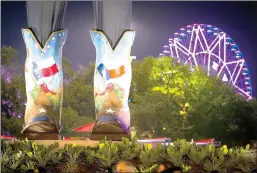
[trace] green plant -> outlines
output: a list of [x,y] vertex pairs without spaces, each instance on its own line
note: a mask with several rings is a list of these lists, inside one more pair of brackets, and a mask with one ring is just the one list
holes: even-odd
[[81,155],[82,151],[83,153],[84,147],[80,146],[76,146],[75,144],[71,145],[65,145],[65,148],[64,146],[65,153],[67,157],[67,161],[71,163],[81,163],[83,161]]
[[17,141],[16,140],[13,144],[14,148],[13,146],[14,150],[16,150],[28,151],[32,150],[32,145],[33,141],[29,141],[26,137],[25,140]]
[[9,162],[9,158],[11,154],[11,148],[9,148],[5,146],[4,147],[1,151],[1,170],[4,172],[8,172],[9,170],[8,164]]
[[13,171],[17,170],[20,165],[22,164],[23,160],[23,156],[24,156],[22,152],[23,151],[16,152],[18,153],[12,153],[9,149],[8,153],[5,153],[1,159],[3,159],[2,163],[6,164],[4,165],[4,169],[7,170]]
[[252,160],[254,164],[254,169],[257,170],[257,149],[253,149],[255,150],[252,150],[251,154],[250,152],[252,159]]
[[48,163],[51,165],[54,165],[60,163],[60,161],[62,157],[62,150],[58,149],[59,150],[54,151],[49,154],[49,157],[50,159]]
[[64,148],[64,153],[65,161],[67,161],[63,164],[61,164],[61,172],[79,172],[79,166],[80,162],[82,165],[83,161],[83,156],[82,158],[81,154],[84,149],[85,148],[81,146],[77,146],[74,144],[70,145],[65,145]]
[[153,172],[153,170],[155,170],[158,165],[156,164],[151,165],[153,166],[147,167],[142,167],[138,169],[135,169],[136,172],[140,172],[141,173],[141,172],[144,173]]
[[88,167],[91,167],[92,166],[94,162],[94,158],[90,153],[91,151],[95,149],[96,148],[84,147],[83,148],[83,149],[81,153],[81,157],[83,162],[81,163],[84,165]]
[[66,173],[70,173],[73,172],[71,173],[75,172],[73,173],[79,172],[79,168],[77,163],[69,162],[67,163],[66,163],[62,166],[61,171],[61,172]]
[[214,171],[221,171],[222,169],[222,167],[223,161],[222,161],[218,158],[214,156],[215,157],[213,157],[210,159],[205,160],[203,165],[205,170],[209,172]]
[[30,159],[32,159],[36,161],[36,166],[44,168],[51,161],[53,157],[52,157],[55,151],[53,150],[56,150],[55,145],[51,145],[47,147],[45,147],[42,145],[38,145],[34,142],[32,142],[32,151],[27,152],[27,156],[28,155]]
[[184,164],[183,159],[183,153],[181,152],[173,146],[171,145],[170,144],[167,148],[167,160],[173,163],[173,165],[179,167],[183,165]]
[[117,143],[110,141],[101,141],[98,147],[94,148],[72,145],[67,145],[62,149],[59,148],[57,143],[46,147],[27,140],[11,142],[3,142],[1,148],[1,171],[4,172],[15,172],[13,171],[25,172],[29,170],[40,170],[42,168],[48,171],[57,169],[61,172],[81,172],[85,168],[95,165],[97,169],[103,170],[114,171],[116,163],[121,160],[129,160],[136,164],[135,172],[153,172],[159,162],[170,161],[174,166],[181,167],[184,172],[210,172],[215,170],[220,172],[229,173],[235,171],[239,171],[245,173],[251,173],[256,170],[257,160],[257,154],[256,150],[252,150],[248,144],[245,148],[241,147],[237,147],[228,149],[226,145],[216,149],[213,145],[203,146],[198,146],[187,143],[185,140],[176,140],[173,144],[166,147],[160,144],[154,147],[152,144],[146,144],[142,146],[136,143],[134,139],[130,141],[124,138],[121,143]]
[[137,129],[133,126],[133,128],[132,126],[130,132],[131,130],[131,138],[132,140],[136,140],[138,135],[138,133]]
[[97,160],[99,164],[99,166],[105,168],[110,169],[117,163],[119,156],[117,154],[118,150],[118,146],[117,144],[112,142],[113,141],[101,141],[99,145],[99,147],[97,151],[92,150],[90,153],[91,156],[97,158]]
[[183,172],[187,172],[191,170],[192,167],[188,165],[182,165],[182,168]]
[[178,139],[178,140],[173,143],[173,144],[175,148],[175,149],[179,150],[180,153],[184,155],[187,155],[190,151],[191,147],[193,147],[192,145],[188,143],[185,139]]
[[234,165],[236,169],[237,168],[244,172],[245,173],[250,173],[253,168],[254,170],[254,167],[250,160],[242,156],[238,156],[237,161]]
[[227,146],[221,147],[220,149],[216,149],[211,145],[208,146],[210,154],[209,157],[207,154],[207,158],[203,160],[203,163],[204,169],[208,171],[208,172],[215,171],[220,171],[224,172],[223,165],[223,164],[225,160],[224,154],[227,154],[228,152]]
[[153,169],[157,166],[155,166],[158,161],[160,157],[160,149],[158,150],[154,150],[152,144],[145,144],[143,150],[141,150],[139,157],[141,164],[140,169],[138,170],[142,171],[146,171],[146,172],[152,169],[153,167]]
[[163,145],[159,143],[158,143],[153,150],[154,153],[157,157],[157,162],[161,162],[166,160],[167,156],[166,147]]
[[140,150],[140,145],[136,144],[136,143],[135,139],[132,139],[132,141],[130,141],[126,138],[123,138],[121,144],[118,144],[118,148],[119,158],[121,160],[131,160],[137,156],[138,156],[138,153],[139,155],[141,148]]
[[166,159],[171,162],[172,162],[174,166],[176,166],[180,167],[185,164],[185,162],[189,152],[190,152],[191,147],[194,147],[185,140],[183,139],[178,139],[172,143],[174,144],[167,147],[167,154]]
[[188,154],[189,160],[190,158],[190,163],[193,164],[199,165],[203,163],[207,156],[209,156],[210,152],[209,151],[209,147],[205,146],[207,147],[198,146],[200,147],[195,148],[197,147],[191,147],[190,152]]
[[234,149],[234,152],[229,155],[232,157],[233,167],[237,168],[235,169],[240,169],[241,171],[245,173],[249,173],[255,168],[254,163],[254,161],[251,154],[250,153],[250,146],[248,145],[244,148],[242,147],[238,148],[238,147]]
[[31,160],[27,160],[29,161],[25,161],[25,164],[21,165],[21,168],[22,172],[25,172],[29,170],[35,170],[36,169],[35,164],[36,166],[36,162]]

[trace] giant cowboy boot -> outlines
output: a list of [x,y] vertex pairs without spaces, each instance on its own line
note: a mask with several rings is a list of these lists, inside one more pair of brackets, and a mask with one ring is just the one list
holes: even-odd
[[135,35],[135,31],[125,31],[118,42],[118,43],[114,49],[111,47],[107,38],[103,32],[101,31],[92,30],[90,33],[91,34],[91,38],[95,46],[96,50],[95,75],[94,73],[94,91],[95,105],[97,117],[97,120],[91,134],[91,139],[95,140],[106,139],[117,140],[121,140],[123,136],[130,138],[130,112],[128,104],[128,99],[132,75],[131,64],[132,60],[130,56],[131,47],[132,47]]
[[22,32],[27,51],[27,56],[25,64],[25,71],[26,91],[27,99],[25,115],[25,123],[22,132],[23,136],[29,139],[58,139],[61,125],[61,114],[63,94],[63,86],[62,51],[67,35],[67,31],[63,30],[52,33],[43,48],[36,38],[31,29],[22,29]]

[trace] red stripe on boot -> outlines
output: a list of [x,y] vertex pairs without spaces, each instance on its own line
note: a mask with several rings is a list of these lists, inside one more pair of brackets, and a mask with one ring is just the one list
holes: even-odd
[[50,67],[42,69],[42,72],[44,77],[48,77],[52,76],[58,72],[59,72],[59,71],[56,64],[55,64]]

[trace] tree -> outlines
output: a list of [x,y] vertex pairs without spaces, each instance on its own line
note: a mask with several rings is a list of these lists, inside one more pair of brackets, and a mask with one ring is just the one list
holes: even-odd
[[70,106],[73,109],[77,111],[79,116],[82,116],[95,117],[94,100],[93,95],[93,91],[92,87],[78,81],[74,81],[70,86],[66,86],[64,89],[64,99],[63,106],[66,107]]
[[17,57],[17,51],[11,47],[3,46],[1,49],[1,64],[8,66],[10,66],[12,64],[13,60],[13,58]]
[[145,88],[143,89],[138,89],[138,92],[133,92],[133,88],[131,96],[133,100],[131,104],[132,124],[135,124],[141,133],[146,130],[153,132],[156,136],[163,135],[169,135],[173,134],[172,138],[173,137],[177,137],[177,135],[181,134],[179,130],[182,123],[183,119],[179,114],[181,98],[181,92],[179,95],[180,88],[181,86],[177,85],[179,81],[176,75],[182,75],[173,70],[173,65],[170,58],[157,59],[150,57],[143,59],[140,65],[140,61],[136,61],[138,69],[133,69],[133,73],[137,72],[139,74],[135,74],[137,78],[132,78],[132,83],[139,88]]
[[63,106],[66,107],[70,107],[76,111],[77,111],[79,116],[86,116],[92,119],[95,118],[94,98],[93,95],[93,77],[89,77],[94,71],[92,70],[94,66],[91,64],[88,69],[81,65],[78,71],[76,71],[72,77],[72,82],[64,87],[64,102]]
[[22,127],[23,121],[24,111],[25,113],[26,94],[24,82],[24,77],[25,76],[21,75],[13,78],[11,82],[11,84],[6,82],[2,77],[1,84],[1,128],[2,132],[9,132],[17,136],[20,136],[20,132]]
[[144,61],[137,60],[133,61],[132,66],[132,77],[131,86],[132,92],[142,93],[147,92],[147,91],[151,85],[150,81],[148,80],[151,72],[152,64],[152,60],[154,60],[150,57],[146,57],[144,60]]
[[62,65],[64,80],[64,82],[68,82],[66,81],[67,79],[69,83],[72,77],[73,77],[75,72],[72,66],[71,62],[68,58],[64,57],[62,59]]
[[[256,120],[256,109],[253,108],[255,104],[246,101],[235,93],[231,87],[225,84],[215,77],[208,76],[203,68],[193,70],[188,66],[182,65],[168,57],[156,58],[148,57],[140,61],[138,61],[134,64],[131,94],[132,100],[130,104],[132,122],[141,133],[145,131],[150,131],[156,136],[168,136],[173,139],[180,138],[185,138],[189,140],[192,138],[198,139],[214,137],[219,139],[232,145],[246,143],[255,138],[253,134],[257,133],[255,126]],[[234,134],[240,134],[246,138],[241,140]],[[140,77],[145,79],[141,81]],[[145,88],[141,90],[138,88]],[[135,93],[135,88],[137,89]]]

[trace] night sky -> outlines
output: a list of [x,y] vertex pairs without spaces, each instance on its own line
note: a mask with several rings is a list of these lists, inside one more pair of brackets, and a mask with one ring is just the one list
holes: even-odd
[[[238,45],[243,54],[248,66],[252,80],[254,97],[256,96],[257,86],[257,27],[257,2],[218,2],[178,2],[166,1],[160,2],[148,1],[150,2],[143,1],[139,2],[133,2],[133,12],[131,29],[136,30],[136,36],[131,55],[135,56],[139,59],[149,55],[158,56],[162,49],[162,46],[168,43],[168,38],[173,36],[175,32],[189,24],[199,23],[210,24],[215,26],[221,29],[229,35]],[[63,55],[71,60],[74,67],[79,63],[85,65],[95,60],[95,49],[90,39],[89,30],[94,29],[93,16],[93,9],[92,2],[77,2],[69,1],[64,23],[65,29],[68,29],[69,34],[64,49]],[[27,26],[26,15],[25,2],[5,2],[1,1],[1,41],[2,45],[13,46],[19,53],[19,57],[23,63],[25,59],[25,45],[22,38],[21,32],[21,28]]]

